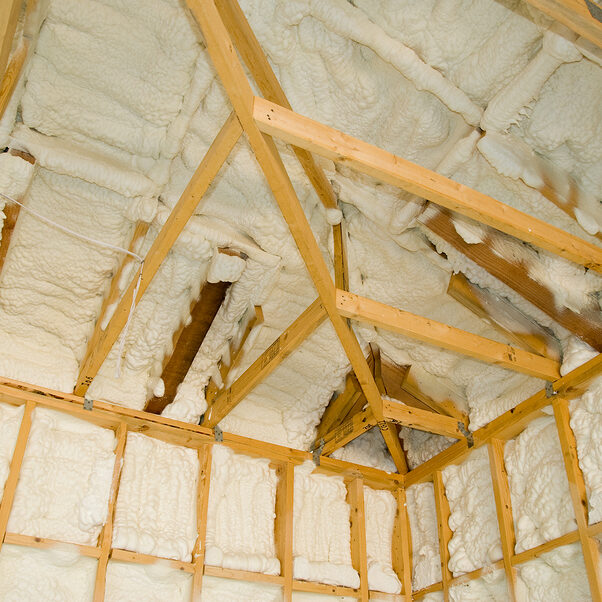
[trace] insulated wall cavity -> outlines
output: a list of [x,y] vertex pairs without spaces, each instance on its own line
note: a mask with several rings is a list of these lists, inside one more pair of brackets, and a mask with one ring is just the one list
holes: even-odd
[[382,490],[375,490],[364,486],[364,499],[368,569],[368,583],[371,590],[394,594],[398,594],[401,590],[401,584],[392,566],[392,544],[395,521],[397,501],[395,497],[390,491]]
[[449,593],[450,602],[466,602],[470,601],[479,602],[498,602],[509,599],[508,591],[505,574],[503,570],[498,570],[490,573],[480,578],[472,580],[468,583],[451,587]]
[[277,586],[259,583],[255,583],[238,581],[213,577],[204,577],[201,595],[201,602],[248,602],[252,600],[254,602],[282,602],[283,598],[281,588]]
[[509,480],[516,537],[516,551],[520,552],[537,546],[576,529],[576,524],[554,417],[543,417],[532,421],[517,438],[508,442],[505,449],[504,457]]
[[86,545],[96,545],[102,527],[106,520],[111,483],[115,460],[115,433],[111,430],[102,428],[60,412],[39,407],[34,410],[30,432],[7,528],[8,532]]
[[207,522],[205,564],[275,575],[280,574],[280,563],[276,557],[274,527],[277,480],[276,470],[270,467],[269,460],[244,456],[233,452],[227,447],[214,445],[212,449],[212,465]]
[[38,602],[42,600],[55,601],[85,601],[92,600],[97,566],[97,559],[80,556],[76,548],[64,546],[50,550],[41,550],[4,544],[0,552],[0,600],[13,600],[23,602]]
[[321,474],[312,474],[314,466],[310,461],[294,468],[294,500],[293,541],[294,575],[296,579],[320,582],[357,588],[360,584],[359,576],[352,566],[350,544],[350,508],[346,501],[347,491],[342,478],[326,476]]
[[412,584],[414,590],[419,590],[441,580],[441,570],[434,489],[432,483],[428,482],[409,487],[406,492],[408,514],[410,522],[410,531],[412,543],[412,573],[413,577]]
[[189,602],[191,597],[192,574],[168,567],[166,564],[157,563],[150,565],[140,565],[129,563],[110,561],[107,567],[105,598],[105,602],[121,602],[139,600],[146,602]]
[[449,525],[453,532],[449,545],[450,560],[448,566],[455,576],[486,566],[502,558],[502,554],[487,449],[483,447],[472,452],[468,459],[459,465],[453,465],[444,469],[443,478],[450,511]]
[[200,467],[197,450],[171,444],[135,433],[128,433],[123,467],[114,516],[113,547],[176,560],[191,561],[193,548],[197,537],[196,516],[197,484]]
[[15,406],[3,403],[0,403],[0,499],[8,476],[11,462],[17,439],[19,430],[23,416],[25,406]]

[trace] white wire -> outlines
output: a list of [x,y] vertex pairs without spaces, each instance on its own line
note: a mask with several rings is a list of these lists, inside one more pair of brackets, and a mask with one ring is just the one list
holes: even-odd
[[81,234],[66,227],[48,218],[6,194],[0,191],[0,196],[4,198],[8,201],[16,204],[45,223],[79,239],[92,243],[96,245],[114,250],[130,256],[139,262],[138,275],[127,320],[120,339],[118,356],[115,374],[116,378],[120,378],[121,374],[121,366],[125,342],[134,310],[136,306],[136,299],[142,279],[142,272],[144,264],[144,258],[137,254],[127,249]]

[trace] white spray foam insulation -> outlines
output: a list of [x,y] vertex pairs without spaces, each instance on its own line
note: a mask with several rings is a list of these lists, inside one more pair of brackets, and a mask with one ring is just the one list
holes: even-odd
[[443,471],[443,479],[450,510],[449,525],[453,534],[448,546],[450,555],[448,566],[455,576],[486,566],[502,558],[502,552],[496,515],[496,511],[488,457],[486,448],[482,447],[473,452],[463,463],[446,467]]
[[441,580],[441,569],[435,500],[433,484],[428,482],[411,486],[406,490],[407,508],[410,524],[410,530],[412,545],[412,585],[414,590],[419,590]]
[[106,521],[115,457],[114,451],[116,440],[114,432],[54,410],[38,407],[34,410],[31,427],[7,529],[11,532],[86,545],[96,545],[102,527]]
[[576,524],[554,417],[543,417],[532,421],[520,435],[506,444],[504,458],[509,480],[516,539],[516,548],[517,552],[532,548],[576,529]]
[[602,520],[602,387],[602,378],[598,378],[590,386],[587,392],[579,398],[570,403],[570,425],[575,435],[579,462],[584,477],[589,507],[589,522],[594,523]]
[[364,499],[366,534],[366,545],[368,565],[368,583],[371,590],[394,594],[398,594],[401,590],[401,582],[392,567],[392,542],[396,511],[396,499],[390,491],[382,490],[375,490],[364,486]]
[[274,531],[275,507],[277,479],[276,470],[269,466],[269,460],[236,454],[227,447],[216,445],[212,447],[212,465],[207,522],[205,564],[227,568],[258,572],[275,575],[280,574],[280,562],[276,557]]
[[191,555],[196,539],[196,514],[197,484],[200,466],[196,450],[174,445],[135,433],[128,433],[118,497],[115,508],[113,539],[113,547],[178,560],[191,561]]
[[192,581],[192,575],[161,563],[157,563],[150,565],[140,565],[122,562],[110,561],[107,567],[105,598],[106,602],[133,602],[141,599],[147,602],[189,602],[191,597]]
[[564,602],[570,600],[592,600],[580,544],[572,544],[563,546],[520,565],[518,569],[518,584],[522,591],[523,598],[532,602]]
[[481,602],[498,602],[509,599],[505,574],[503,570],[498,570],[462,585],[452,586],[449,591],[449,597],[451,602],[466,602],[470,601]]
[[7,602],[38,602],[42,600],[53,602],[92,601],[98,560],[81,556],[75,548],[67,545],[47,550],[42,550],[12,545],[4,544],[0,552],[0,599]]
[[387,472],[396,472],[396,468],[378,428],[373,428],[358,437],[346,445],[336,450],[332,455],[334,458],[383,470]]
[[10,466],[24,412],[25,405],[17,406],[1,403],[0,406],[0,493],[3,492],[5,484],[9,474]]
[[204,577],[202,583],[201,602],[248,602],[252,600],[254,602],[282,602],[283,598],[281,588],[277,586],[260,583],[237,581],[229,579],[222,579],[214,577]]
[[360,584],[358,572],[351,566],[350,534],[350,508],[346,501],[347,491],[342,477],[332,477],[319,474],[312,474],[314,466],[310,461],[294,468],[294,502],[293,537],[294,579],[314,581],[357,588]]

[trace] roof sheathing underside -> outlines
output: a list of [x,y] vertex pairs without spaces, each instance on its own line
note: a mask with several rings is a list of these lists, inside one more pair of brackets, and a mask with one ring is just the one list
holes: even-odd
[[[552,33],[541,36],[551,21],[524,4],[491,2],[338,2],[241,3],[295,110],[457,180],[594,243],[575,221],[541,195],[528,159],[533,152],[578,183],[582,194],[580,222],[593,233],[602,189],[602,114],[597,100],[602,83],[601,67]],[[38,162],[33,173],[16,158],[2,155],[2,189],[14,194],[24,191],[27,205],[75,230],[125,248],[139,219],[153,222],[137,253],[144,255],[231,109],[191,17],[179,2],[89,2],[54,0],[39,4],[40,30],[25,75],[1,124],[2,145],[28,150]],[[235,281],[168,414],[196,422],[205,409],[204,389],[249,306],[262,305],[265,322],[248,339],[239,371],[245,368],[317,297],[299,254],[245,139],[241,140],[137,308],[127,334],[120,378],[116,377],[117,344],[89,389],[91,396],[139,408],[159,390],[163,358],[171,352],[172,335],[189,316],[190,305],[209,276]],[[0,374],[70,392],[119,255],[73,239],[24,214],[20,217],[0,280]],[[504,337],[445,294],[452,271],[464,271],[471,280],[506,297],[537,322],[552,329],[565,352],[577,344],[562,327],[414,221],[423,206],[419,200],[324,160],[320,162],[338,194],[349,236],[350,291],[500,341]],[[323,325],[223,421],[226,430],[295,447],[309,448],[323,410],[350,367],[329,323]],[[374,342],[398,365],[410,364],[430,394],[442,390],[470,415],[472,428],[480,426],[542,387],[541,381],[366,326],[355,328],[363,343]],[[530,275],[553,288],[556,304],[577,311],[599,309],[600,277],[564,260],[520,246],[529,259]],[[331,222],[291,153],[282,146],[285,163],[325,258],[332,264]],[[455,229],[469,242],[483,240],[482,229],[462,220]],[[222,258],[216,249],[225,246],[244,251],[247,260]],[[423,440],[410,461],[424,460],[431,452]],[[527,64],[538,68],[539,79],[518,77]],[[378,440],[372,434],[375,462],[379,462]]]

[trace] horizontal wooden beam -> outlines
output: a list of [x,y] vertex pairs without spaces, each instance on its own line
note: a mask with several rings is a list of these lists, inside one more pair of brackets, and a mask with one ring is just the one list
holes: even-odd
[[560,347],[559,342],[550,331],[546,330],[519,310],[511,303],[505,299],[471,282],[461,272],[451,276],[447,290],[447,294],[482,319],[515,344],[524,349],[555,361],[560,360]]
[[[554,19],[563,24],[576,33],[582,36],[598,46],[602,49],[602,23],[594,17],[588,9],[585,0],[525,0],[532,5]],[[599,14],[602,15],[602,9],[599,0],[590,0],[592,5],[598,8]]]
[[377,425],[377,422],[370,408],[368,407],[348,418],[338,426],[323,436],[324,447],[321,453],[324,455],[329,455]]
[[429,200],[443,207],[492,227],[593,270],[602,272],[602,248],[594,245],[516,209],[489,196],[365,142],[263,99],[255,97],[253,115],[260,130],[268,135],[277,137],[288,143],[322,155],[332,160],[354,168],[365,174]]
[[80,369],[75,391],[78,395],[84,395],[126,324],[133,302],[137,304],[158,271],[163,261],[181,233],[240,137],[242,130],[236,115],[231,114],[211,145],[183,193],[156,237],[145,257],[140,284],[137,291],[137,280],[135,276],[122,297],[112,317],[105,329],[100,332],[96,345],[88,347]]
[[251,390],[272,372],[289,355],[325,320],[327,316],[323,303],[318,299],[309,306],[232,385],[219,394],[207,411],[203,420],[203,425],[211,428],[215,426],[247,396]]
[[387,400],[383,400],[383,411],[385,420],[404,426],[449,437],[459,439],[463,439],[465,435],[463,431],[459,426],[459,421],[453,417],[440,415],[434,412],[428,411],[405,405],[396,401]]
[[435,321],[345,291],[337,290],[336,295],[337,307],[342,316],[370,324],[435,346],[466,355],[475,359],[542,379],[553,380],[559,377],[559,363],[545,358]]
[[552,289],[528,276],[531,270],[513,255],[512,248],[508,249],[508,242],[513,242],[494,230],[490,230],[481,243],[468,244],[455,230],[450,214],[438,211],[428,219],[422,222],[426,227],[472,261],[484,269],[565,328],[599,351],[602,351],[602,320],[599,310],[584,308],[578,313],[566,307],[557,304]]

